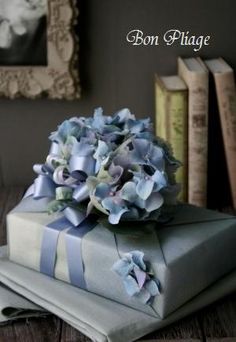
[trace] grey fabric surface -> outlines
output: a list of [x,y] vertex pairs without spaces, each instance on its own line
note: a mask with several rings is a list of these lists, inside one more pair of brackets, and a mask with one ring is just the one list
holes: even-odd
[[[9,321],[12,321],[21,318],[36,317],[48,314],[44,309],[24,298],[20,295],[11,290],[6,286],[0,282],[0,325],[5,324]],[[1,254],[6,254],[6,248],[1,247]]]
[[24,318],[44,316],[48,314],[45,310],[34,304],[28,300],[10,290],[2,284],[0,284],[0,325],[5,324],[9,321],[18,320],[16,319]]
[[[154,227],[147,232],[137,236],[125,234],[114,234],[99,224],[82,239],[82,256],[85,267],[84,275],[88,291],[110,299],[156,317],[166,317],[192,298],[226,274],[236,268],[236,255],[235,251],[236,239],[236,217],[192,206],[192,205],[177,205],[174,218],[169,224],[162,227]],[[57,215],[50,216],[45,213],[47,200],[34,200],[30,197],[22,200],[19,204],[8,216],[7,221],[9,252],[10,260],[39,271],[41,243],[45,225],[57,218]],[[150,262],[155,275],[159,279],[161,286],[161,296],[156,296],[151,306],[142,304],[134,297],[129,297],[125,290],[121,279],[111,269],[113,264],[124,254],[133,250],[140,250],[144,252],[146,260]],[[55,269],[55,277],[61,280],[69,282],[68,269],[65,242],[65,232],[63,231],[59,236],[57,252],[57,259]]]
[[9,261],[5,250],[0,248],[0,281],[10,288],[63,319],[89,337],[94,341],[101,342],[131,342],[143,336],[148,333],[165,326],[213,302],[223,296],[236,290],[236,271],[232,272],[205,290],[166,318],[154,317],[144,313],[125,306],[121,304],[72,286],[66,283],[46,276],[34,271],[13,263]]

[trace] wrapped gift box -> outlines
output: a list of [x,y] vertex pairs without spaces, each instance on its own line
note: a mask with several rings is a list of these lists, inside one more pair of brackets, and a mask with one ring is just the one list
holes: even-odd
[[[84,277],[86,282],[87,290],[151,315],[164,318],[205,289],[236,268],[236,255],[235,251],[236,239],[236,217],[184,204],[177,206],[173,220],[167,224],[160,226],[158,224],[142,234],[116,234],[98,224],[82,238],[82,255],[84,267]],[[35,270],[40,271],[40,258],[43,233],[47,224],[58,218],[58,214],[48,215],[45,211],[45,203],[38,200],[36,206],[36,201],[31,198],[25,198],[15,209],[8,214],[7,221],[7,229],[10,260]],[[112,266],[126,253],[135,250],[143,251],[146,260],[150,263],[155,276],[159,280],[161,288],[161,294],[156,296],[150,305],[140,303],[136,297],[130,297],[126,292],[121,278],[112,270]],[[65,242],[66,229],[59,234],[55,272],[55,278],[69,282],[69,277],[67,257]]]

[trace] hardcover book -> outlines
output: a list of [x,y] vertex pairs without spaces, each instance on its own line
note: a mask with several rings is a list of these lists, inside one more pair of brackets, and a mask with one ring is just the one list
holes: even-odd
[[187,86],[179,76],[165,76],[163,77],[156,75],[155,80],[156,115],[156,134],[169,142],[177,159],[181,161],[182,165],[176,173],[176,179],[178,183],[182,184],[182,188],[178,198],[182,201],[187,202],[187,181],[188,183],[187,174],[187,152],[188,140],[187,136],[188,128],[187,120],[188,106],[188,93]]
[[179,74],[187,84],[189,90],[188,113],[188,199],[189,203],[205,207],[207,200],[207,162],[208,140],[208,71],[204,64],[200,58],[185,58],[187,59],[178,58],[178,72]]

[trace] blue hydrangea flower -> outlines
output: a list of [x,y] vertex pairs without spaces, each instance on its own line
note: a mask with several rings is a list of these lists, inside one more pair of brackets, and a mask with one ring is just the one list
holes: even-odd
[[164,164],[165,166],[163,149],[158,146],[156,146],[151,142],[145,139],[134,139],[132,142],[133,146],[133,150],[130,153],[130,158],[132,162],[132,163],[136,164],[145,165],[151,166],[158,169],[159,170],[164,170]]
[[140,173],[136,172],[134,172],[134,179],[137,183],[136,188],[137,193],[141,199],[145,200],[150,196],[152,192],[156,192],[159,191],[166,186],[167,186],[167,181],[166,177],[164,173],[158,170],[156,170],[152,176],[151,174],[151,176],[144,172]]
[[103,207],[104,209],[108,211],[109,215],[108,219],[111,224],[117,224],[124,213],[128,211],[128,209],[126,205],[124,200],[119,196],[119,192],[116,192],[116,188],[115,187],[105,183],[101,183],[99,184],[98,184],[94,192],[94,196],[96,197]]
[[118,224],[123,214],[129,211],[128,207],[126,205],[125,201],[119,196],[110,196],[112,197],[107,197],[104,199],[103,199],[101,203],[104,208],[109,212],[109,216],[108,219],[111,224]]
[[[175,204],[179,189],[174,176],[179,164],[172,155],[171,151],[163,140],[154,136],[150,119],[138,119],[126,108],[122,109],[111,116],[104,116],[102,108],[96,108],[92,117],[74,117],[63,122],[50,136],[52,147],[46,160],[45,164],[37,166],[35,170],[41,176],[49,179],[43,184],[53,184],[53,189],[59,187],[63,193],[56,194],[56,190],[45,189],[45,194],[55,192],[54,200],[60,202],[64,198],[63,206],[75,206],[82,202],[91,210],[95,207],[102,214],[107,215],[110,223],[117,224],[123,220],[145,220],[157,218],[164,204]],[[63,203],[58,203],[52,207],[61,208]],[[35,181],[36,187],[42,183]],[[39,189],[35,189],[36,193],[40,193]]]
[[65,120],[58,128],[58,130],[50,135],[50,139],[59,143],[64,143],[69,136],[77,136],[79,133],[81,129],[81,127],[75,122],[71,120]]
[[129,121],[134,122],[132,121],[136,122],[135,117],[129,110],[130,109],[125,108],[115,113],[115,114],[111,122],[113,124],[119,125],[120,124],[127,124]]
[[121,278],[123,282],[126,291],[129,296],[134,297],[141,301],[144,304],[150,303],[152,298],[160,294],[160,284],[159,280],[155,279],[148,270],[145,262],[144,261],[144,253],[140,251],[131,251],[131,252],[124,254],[124,256],[113,265],[112,270],[118,274]]

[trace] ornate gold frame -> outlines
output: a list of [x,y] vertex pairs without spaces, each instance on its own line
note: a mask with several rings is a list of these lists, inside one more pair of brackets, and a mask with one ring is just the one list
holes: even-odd
[[80,97],[80,92],[78,66],[78,39],[74,33],[74,26],[77,22],[78,10],[76,6],[76,0],[48,0],[47,44],[48,62],[48,66],[12,66],[10,67],[0,66],[0,96],[8,97],[13,99],[20,96],[31,98],[36,98],[45,95],[49,98],[54,99],[75,99]]

